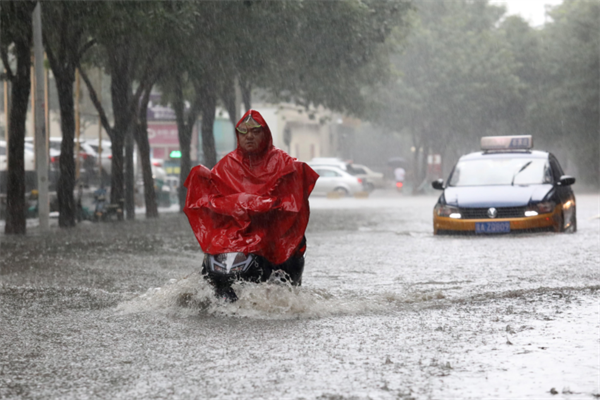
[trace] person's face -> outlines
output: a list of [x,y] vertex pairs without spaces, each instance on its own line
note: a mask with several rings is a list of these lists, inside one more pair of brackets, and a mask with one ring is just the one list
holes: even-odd
[[252,153],[260,150],[262,147],[266,139],[266,135],[264,129],[260,127],[250,129],[246,134],[238,133],[239,146],[242,150],[247,153]]

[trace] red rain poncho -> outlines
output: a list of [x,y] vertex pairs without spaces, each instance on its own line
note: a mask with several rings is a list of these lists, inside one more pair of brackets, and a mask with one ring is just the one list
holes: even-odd
[[200,165],[193,168],[184,184],[188,190],[184,211],[203,251],[209,254],[232,252],[250,253],[262,256],[274,264],[281,264],[297,251],[305,232],[310,213],[308,199],[318,176],[308,165],[293,158],[283,151],[273,146],[271,133],[265,121],[257,111],[249,110],[236,125],[236,129],[249,114],[265,129],[265,140],[261,149],[255,153],[249,154],[243,152],[238,142],[237,149],[231,152],[218,162],[212,170]]

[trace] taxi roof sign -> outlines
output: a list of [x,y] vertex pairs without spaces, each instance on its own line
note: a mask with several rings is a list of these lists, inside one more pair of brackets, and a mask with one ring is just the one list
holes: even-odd
[[531,135],[523,135],[519,136],[489,136],[481,138],[481,149],[485,151],[494,150],[530,150],[533,146],[533,140]]

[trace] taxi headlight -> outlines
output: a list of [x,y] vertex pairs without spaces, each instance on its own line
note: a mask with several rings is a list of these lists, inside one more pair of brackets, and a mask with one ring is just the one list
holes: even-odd
[[536,204],[536,211],[541,214],[546,214],[551,213],[556,205],[553,201],[544,201]]
[[437,204],[439,205],[436,205],[435,211],[438,216],[444,217],[448,217],[457,219],[461,218],[461,216],[459,208],[454,206],[447,205],[443,205]]
[[574,205],[574,202],[570,200],[567,201],[567,202],[563,204],[563,208],[564,210],[568,210],[570,207]]
[[554,209],[556,205],[554,202],[550,201],[545,201],[547,202],[541,202],[528,207],[524,214],[527,217],[538,216],[536,215],[551,213]]

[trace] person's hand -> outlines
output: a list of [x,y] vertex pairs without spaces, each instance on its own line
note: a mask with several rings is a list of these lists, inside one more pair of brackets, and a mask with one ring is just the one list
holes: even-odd
[[237,220],[248,221],[251,215],[263,213],[267,212],[273,209],[279,202],[276,197],[266,196],[261,196],[242,193],[237,195],[218,197],[211,200],[211,208],[212,210],[221,214],[230,215]]
[[234,206],[231,214],[236,220],[247,221],[250,219],[247,209],[239,203]]
[[248,199],[247,204],[249,211],[256,213],[264,213],[269,211],[277,204],[277,199],[273,197],[267,196],[252,196],[252,198]]

